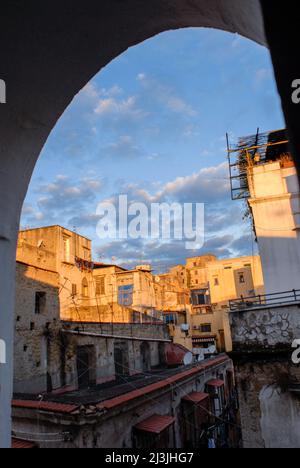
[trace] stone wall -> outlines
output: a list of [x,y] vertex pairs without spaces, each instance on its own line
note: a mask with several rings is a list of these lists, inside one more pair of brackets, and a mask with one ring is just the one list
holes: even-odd
[[244,353],[251,352],[256,350],[260,352],[264,349],[268,351],[281,349],[285,350],[290,349],[294,339],[300,338],[300,304],[294,303],[293,304],[284,306],[264,308],[254,308],[230,313],[230,321],[233,345],[235,352],[240,351]]
[[[76,389],[78,384],[77,365],[77,351],[79,347],[91,347],[94,357],[95,364],[93,369],[96,383],[99,384],[115,380],[116,376],[116,370],[115,347],[122,348],[124,359],[124,372],[131,376],[143,372],[143,363],[141,349],[141,345],[146,342],[149,344],[149,353],[150,359],[148,365],[149,370],[162,364],[160,346],[169,340],[167,329],[165,325],[129,324],[82,324],[79,325],[79,329],[83,334],[72,334],[67,332],[78,329],[75,324],[65,325],[64,342],[65,365],[64,368],[64,385],[68,389]],[[100,336],[92,336],[84,335],[84,333],[99,334]],[[109,335],[108,339],[100,335]],[[132,341],[130,337],[136,338]],[[162,339],[162,344],[158,341]]]
[[[59,278],[56,273],[38,268],[17,263],[16,272],[16,281],[15,330],[14,363],[14,392],[33,393],[46,391],[49,386],[57,387],[60,383],[59,373],[61,353],[59,337]],[[36,313],[36,292],[45,293],[45,303],[39,314]]]

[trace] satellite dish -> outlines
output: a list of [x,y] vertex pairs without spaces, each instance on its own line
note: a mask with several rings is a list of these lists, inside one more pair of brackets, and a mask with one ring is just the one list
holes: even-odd
[[215,354],[217,350],[215,345],[213,345],[208,348],[208,353],[211,354]]
[[189,352],[185,354],[183,361],[184,365],[187,366],[191,365],[193,362],[193,354],[190,352]]
[[156,283],[160,283],[161,280],[159,276],[156,276],[155,279]]

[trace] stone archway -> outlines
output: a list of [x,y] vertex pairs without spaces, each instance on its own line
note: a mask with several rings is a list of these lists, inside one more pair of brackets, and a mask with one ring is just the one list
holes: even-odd
[[[7,365],[0,364],[0,447],[10,446],[10,401],[12,390],[12,374],[15,250],[21,209],[35,164],[51,130],[73,98],[91,78],[113,59],[128,48],[166,30],[188,27],[210,27],[238,33],[261,44],[266,44],[260,0],[153,0],[149,2],[133,0],[88,0],[81,2],[51,0],[37,1],[3,0],[1,4],[0,33],[0,78],[6,82],[6,104],[0,104],[0,262],[0,339],[6,342]],[[288,55],[278,57],[277,51],[282,52],[282,45],[274,34],[272,24],[282,28],[282,6],[263,0],[264,15],[268,20],[267,29],[278,81],[290,130],[290,135],[297,149],[300,142],[295,121],[298,111],[291,108],[285,75],[289,78],[297,72],[297,65],[288,63]],[[287,31],[283,38],[284,45],[293,38],[287,14],[284,19]],[[297,41],[293,46],[297,57]],[[294,19],[295,15],[291,10],[290,17]]]

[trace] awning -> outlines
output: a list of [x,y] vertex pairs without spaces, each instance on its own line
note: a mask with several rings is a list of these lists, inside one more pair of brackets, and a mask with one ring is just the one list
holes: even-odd
[[20,439],[14,438],[12,440],[12,449],[33,449],[37,448],[37,445],[33,442],[25,441]]
[[205,393],[197,392],[193,392],[183,397],[183,401],[185,401],[190,402],[194,404],[198,404],[202,402],[210,397],[209,394]]
[[161,433],[167,429],[172,425],[175,423],[175,418],[170,416],[166,416],[154,415],[149,418],[143,421],[135,426],[135,429],[141,431],[154,434],[159,434]]
[[193,342],[196,343],[209,343],[207,342],[215,343],[216,339],[216,337],[215,336],[201,337],[197,336],[193,336],[192,339]]
[[212,387],[219,388],[224,386],[225,384],[226,383],[222,380],[212,380],[206,383],[208,384],[205,385]]
[[192,354],[188,349],[183,346],[179,344],[172,343],[168,343],[165,347],[165,356],[166,362],[168,366],[179,366],[183,364],[188,365],[188,364],[192,364],[193,359],[193,355]]

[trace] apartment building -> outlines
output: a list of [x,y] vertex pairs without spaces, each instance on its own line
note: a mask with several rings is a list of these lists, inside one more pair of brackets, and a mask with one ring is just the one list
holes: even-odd
[[187,259],[186,266],[179,266],[171,269],[168,274],[174,281],[186,278],[187,290],[190,295],[190,311],[191,315],[190,322],[193,348],[196,353],[201,349],[216,349],[220,351],[231,350],[231,342],[228,318],[229,306],[229,301],[241,298],[246,298],[253,295],[264,295],[264,282],[260,257],[256,256],[219,260],[213,254]]
[[93,263],[92,262],[91,241],[85,237],[59,226],[52,226],[48,227],[20,231],[17,249],[17,260],[31,266],[33,266],[56,272],[59,276],[59,283],[60,291],[59,295],[60,307],[60,315],[61,319],[67,319],[69,308],[79,304],[88,304],[90,297],[90,286],[92,282]]

